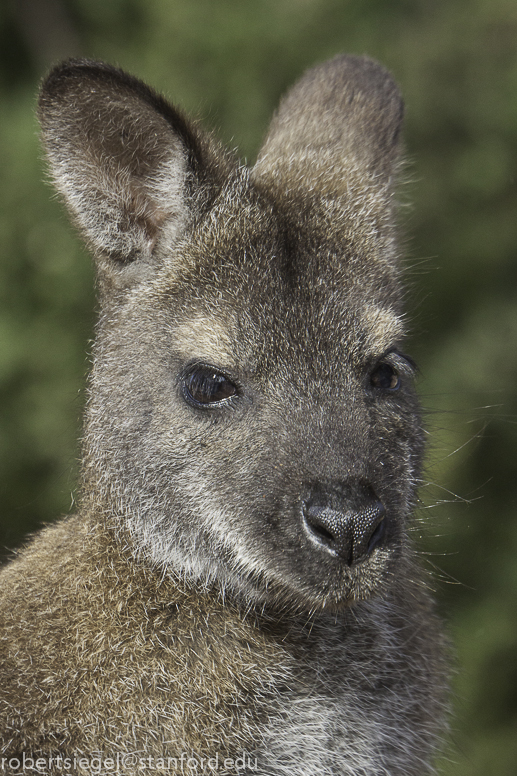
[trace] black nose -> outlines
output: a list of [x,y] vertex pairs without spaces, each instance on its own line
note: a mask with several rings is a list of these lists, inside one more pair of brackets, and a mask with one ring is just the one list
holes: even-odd
[[304,525],[309,537],[326,550],[341,557],[348,565],[352,565],[368,556],[376,546],[381,544],[386,534],[386,511],[384,506],[369,487],[345,485],[332,488],[322,488],[318,486],[312,488],[309,497],[303,501],[302,512]]

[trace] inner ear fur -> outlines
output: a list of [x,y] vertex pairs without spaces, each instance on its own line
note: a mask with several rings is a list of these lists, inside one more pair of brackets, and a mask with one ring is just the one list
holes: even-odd
[[390,75],[381,65],[366,57],[341,55],[308,71],[283,99],[272,122],[254,169],[256,182],[264,181],[285,193],[304,193],[325,197],[368,197],[368,192],[375,196],[389,188],[399,155],[399,139],[403,116],[403,103],[397,86]]
[[136,262],[149,263],[159,232],[165,228],[172,243],[179,237],[202,198],[209,198],[207,182],[216,188],[225,172],[224,159],[217,159],[209,138],[200,133],[160,96],[140,81],[111,66],[87,60],[71,60],[55,68],[43,83],[38,104],[38,115],[51,172],[56,185],[75,221],[103,266],[113,265],[120,269]]

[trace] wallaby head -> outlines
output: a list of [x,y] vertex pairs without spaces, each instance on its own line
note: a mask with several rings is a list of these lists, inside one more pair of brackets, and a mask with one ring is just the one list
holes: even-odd
[[253,169],[243,168],[203,132],[142,83],[112,67],[89,61],[71,61],[55,69],[43,85],[38,111],[52,174],[64,201],[96,257],[100,307],[84,439],[83,501],[139,553],[171,572],[222,586],[228,593],[254,601],[315,609],[346,605],[387,589],[406,562],[408,517],[414,502],[421,457],[421,426],[412,381],[414,366],[401,349],[403,330],[393,208],[403,108],[398,91],[387,71],[369,59],[341,56],[308,72],[282,101]]

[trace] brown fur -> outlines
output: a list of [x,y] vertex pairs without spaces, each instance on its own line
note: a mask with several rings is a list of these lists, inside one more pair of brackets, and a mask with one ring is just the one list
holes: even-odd
[[[51,73],[41,92],[39,115],[55,184],[96,257],[101,305],[86,415],[80,512],[37,535],[3,571],[0,598],[0,742],[5,772],[17,772],[17,759],[45,757],[41,772],[60,772],[58,757],[69,757],[68,773],[93,773],[92,756],[138,758],[117,763],[121,773],[189,773],[185,757],[195,757],[200,772],[240,773],[274,776],[420,776],[428,772],[443,726],[445,690],[442,636],[408,533],[422,458],[422,426],[412,383],[413,365],[400,351],[403,329],[393,209],[402,105],[395,83],[382,67],[365,58],[339,57],[308,72],[281,103],[254,169],[247,172],[145,85],[107,65],[83,61],[66,63]],[[222,385],[224,398],[195,400]]]

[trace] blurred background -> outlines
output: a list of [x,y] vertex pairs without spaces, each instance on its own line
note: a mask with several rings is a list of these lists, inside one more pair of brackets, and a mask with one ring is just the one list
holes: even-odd
[[421,366],[420,387],[429,437],[429,453],[415,535],[425,563],[431,571],[455,650],[454,703],[450,745],[439,764],[442,776],[515,776],[517,772],[517,351],[517,2],[511,0],[105,0],[2,0],[0,14],[0,548],[17,546],[25,534],[73,508],[81,416],[95,306],[91,265],[45,179],[33,110],[39,80],[52,63],[69,56],[88,56],[113,62],[143,78],[215,132],[245,160],[253,161],[279,96],[307,67],[342,51],[369,55],[383,62],[395,75],[406,99],[407,180],[401,192],[412,338],[407,349]]

